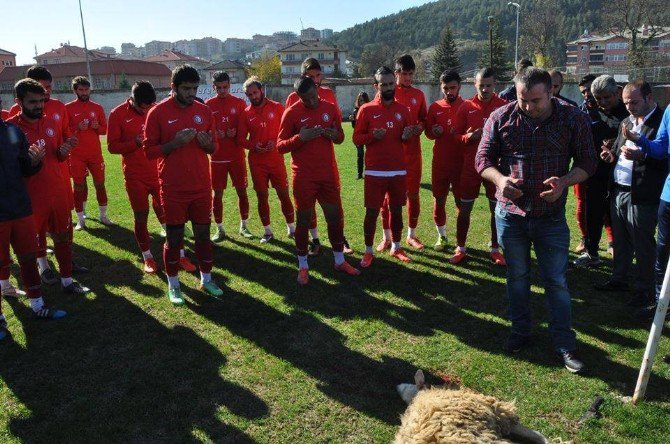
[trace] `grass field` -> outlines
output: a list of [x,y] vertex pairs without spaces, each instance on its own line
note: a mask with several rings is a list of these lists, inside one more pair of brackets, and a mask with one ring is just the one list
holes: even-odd
[[[75,233],[76,259],[93,270],[79,279],[94,290],[86,299],[62,295],[56,287],[44,288],[48,302],[70,312],[65,320],[50,322],[33,321],[26,300],[2,302],[12,336],[0,344],[0,442],[245,442],[282,443],[343,442],[362,443],[391,441],[405,406],[394,389],[397,383],[410,382],[417,367],[425,370],[434,381],[443,373],[460,378],[465,386],[515,402],[524,423],[556,441],[670,443],[670,367],[657,359],[645,402],[633,407],[623,398],[632,395],[648,331],[631,321],[625,294],[592,292],[591,284],[606,278],[611,262],[598,271],[571,270],[568,275],[573,297],[574,326],[588,372],[582,376],[568,374],[551,350],[539,277],[534,273],[534,311],[537,322],[535,345],[511,358],[500,350],[507,334],[504,270],[489,263],[486,244],[489,236],[488,211],[484,197],[477,200],[469,240],[471,259],[463,266],[450,266],[445,253],[409,251],[415,262],[406,266],[379,254],[372,268],[355,279],[333,271],[331,250],[311,261],[311,282],[307,288],[297,288],[294,243],[286,237],[277,198],[270,199],[277,242],[267,246],[234,235],[215,249],[215,277],[226,291],[218,301],[197,291],[198,276],[180,273],[188,305],[175,309],[165,297],[165,277],[143,275],[118,157],[106,155],[110,216],[119,225],[109,228],[99,224],[92,192],[90,196],[88,231]],[[348,259],[357,264],[363,249],[363,182],[355,179],[356,152],[347,127],[347,140],[338,150],[347,235],[357,253]],[[419,237],[430,246],[435,240],[430,189],[431,144],[424,142],[424,178]],[[578,427],[577,422],[597,393],[605,397],[602,418]],[[235,192],[228,190],[224,205],[226,230],[236,234],[238,219]],[[154,255],[160,254],[159,225],[151,216]],[[252,196],[251,229],[257,235],[262,231]],[[450,197],[448,207],[450,244],[454,239],[454,206]],[[665,335],[658,354],[670,353],[670,346]],[[326,226],[321,215],[319,227],[323,238]],[[569,220],[574,220],[570,193]],[[573,246],[579,233],[572,227]]]

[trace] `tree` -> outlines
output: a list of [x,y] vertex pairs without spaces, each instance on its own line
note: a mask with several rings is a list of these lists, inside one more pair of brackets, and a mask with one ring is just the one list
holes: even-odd
[[535,66],[543,68],[554,68],[559,62],[560,58],[560,52],[565,52],[564,43],[560,29],[560,25],[559,18],[555,10],[556,0],[538,0],[534,7],[527,12],[521,26],[520,31],[521,38],[520,47],[520,54],[527,54]]
[[253,62],[249,70],[251,74],[256,75],[264,84],[281,84],[281,64],[279,55],[264,55]]
[[127,78],[125,73],[122,73],[119,80],[118,88],[124,90],[128,90],[132,87],[131,86]]
[[500,32],[499,25],[495,19],[490,23],[492,35],[492,44],[487,41],[482,52],[479,63],[479,67],[490,67],[494,69],[497,81],[507,81],[511,79],[513,70],[512,64],[507,53],[507,44]]
[[[643,71],[648,61],[648,52],[653,40],[664,31],[663,25],[670,22],[670,16],[667,5],[667,0],[611,0],[605,9],[603,21],[606,28],[616,35],[629,39],[628,64],[631,69]],[[644,78],[644,72],[639,74]]]
[[459,53],[450,26],[446,25],[442,33],[439,43],[436,47],[432,62],[432,75],[435,80],[439,80],[441,73],[447,70],[454,70],[458,72],[462,71],[462,65],[459,57]]
[[393,70],[393,65],[395,49],[383,43],[375,43],[377,44],[366,45],[361,54],[360,61],[358,65],[358,74],[362,77],[372,76],[376,70],[381,66],[387,66]]

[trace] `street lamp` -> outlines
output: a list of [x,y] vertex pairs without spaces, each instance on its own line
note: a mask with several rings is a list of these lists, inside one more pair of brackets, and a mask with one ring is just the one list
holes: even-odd
[[83,37],[84,41],[84,45],[86,60],[87,71],[89,83],[90,81],[92,86],[93,84],[93,79],[92,79],[90,63],[89,58],[89,52],[87,46],[85,30],[84,25],[83,15],[81,3],[81,0],[79,0],[79,7],[82,29]]
[[488,16],[487,18],[489,26],[489,36],[490,56],[490,60],[489,67],[493,68],[493,52],[494,54],[493,45],[493,27],[494,17],[492,16]]
[[515,50],[515,68],[518,61],[518,50],[519,28],[519,21],[520,7],[519,3],[512,2],[508,2],[507,6],[512,6],[516,8],[516,29]]

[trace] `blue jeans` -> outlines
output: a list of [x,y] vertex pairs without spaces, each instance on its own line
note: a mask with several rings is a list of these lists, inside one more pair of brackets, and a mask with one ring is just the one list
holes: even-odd
[[531,284],[531,244],[533,245],[545,290],[546,303],[549,314],[549,330],[556,352],[576,350],[576,334],[571,328],[571,300],[567,285],[566,274],[568,262],[569,242],[570,236],[563,209],[555,215],[533,218],[510,214],[498,204],[495,214],[499,242],[503,249],[507,263],[507,293],[509,304],[509,315],[512,325],[512,333],[527,336],[531,334],[530,288]]
[[670,203],[660,199],[658,210],[658,225],[656,251],[655,274],[655,293],[656,303],[658,303],[670,252]]

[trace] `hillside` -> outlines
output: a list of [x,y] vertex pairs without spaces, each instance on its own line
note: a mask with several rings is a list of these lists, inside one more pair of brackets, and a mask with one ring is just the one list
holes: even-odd
[[[417,7],[409,8],[398,13],[371,20],[344,30],[334,35],[332,42],[348,49],[350,58],[358,60],[366,45],[386,43],[398,51],[409,51],[428,48],[436,44],[443,28],[447,23],[451,26],[456,39],[471,47],[488,39],[488,15],[498,18],[503,36],[510,42],[509,48],[513,56],[516,19],[516,9],[507,5],[508,1],[492,0],[441,0]],[[549,2],[541,0],[524,0],[521,6],[521,28],[525,18],[530,17],[539,3],[549,4],[557,16],[559,31],[553,50],[555,59],[559,65],[564,64],[565,54],[565,42],[575,39],[586,29],[597,29],[600,24],[599,12],[603,0],[561,0]],[[465,54],[464,67],[469,69],[476,59],[475,51],[469,51]]]

